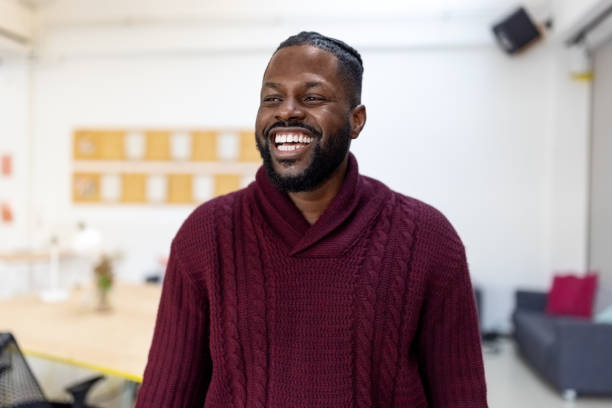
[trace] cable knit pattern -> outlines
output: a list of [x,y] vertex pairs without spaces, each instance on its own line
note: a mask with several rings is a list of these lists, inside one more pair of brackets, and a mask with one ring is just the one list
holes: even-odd
[[370,243],[370,247],[366,257],[366,261],[360,278],[357,295],[359,302],[360,316],[356,334],[356,368],[357,380],[355,400],[359,408],[368,408],[372,406],[372,391],[371,387],[372,377],[372,345],[374,336],[376,296],[383,258],[389,239],[392,206],[388,205],[380,215],[379,226],[375,231]]
[[386,335],[383,342],[378,393],[381,406],[391,406],[391,402],[399,365],[400,345],[400,327],[402,323],[402,310],[406,293],[409,267],[412,256],[415,228],[415,212],[405,200],[400,200],[394,219],[400,238],[398,242],[397,255],[394,259],[392,270],[392,281],[389,293],[389,300],[385,325],[383,331]]
[[261,168],[254,183],[245,189],[202,204],[185,222],[174,239],[144,381],[138,395],[136,408],[354,408],[487,408],[484,375],[475,307],[463,245],[447,219],[431,206],[394,192],[376,180],[359,175],[356,160],[350,155],[347,176],[339,193],[316,223],[310,226],[286,195],[275,189]]
[[367,369],[368,362],[363,360],[368,359],[369,353],[363,353],[363,349],[367,347],[368,341],[367,336],[362,336],[363,323],[361,318],[363,309],[363,290],[361,290],[360,282],[363,278],[363,265],[367,257],[366,255],[369,248],[370,240],[372,229],[367,230],[368,239],[364,239],[359,247],[358,255],[355,270],[351,277],[351,286],[355,288],[352,294],[351,325],[352,341],[351,339],[352,348],[351,352],[352,358],[352,378],[353,396],[352,394],[349,407],[359,406],[359,394],[366,395],[367,400],[371,405],[371,398],[369,386],[369,373],[363,374]]
[[221,310],[225,312],[222,322],[223,330],[222,334],[226,340],[225,356],[226,370],[231,388],[235,406],[242,407],[246,405],[246,386],[244,358],[238,328],[238,313],[235,266],[233,242],[233,235],[234,229],[232,219],[234,199],[231,195],[224,200],[220,201],[216,209],[218,243],[220,247],[220,253],[233,255],[221,257],[221,275],[222,293],[217,292],[221,303]]
[[243,210],[247,211],[248,216],[245,220],[245,230],[248,282],[250,293],[252,295],[249,321],[253,350],[253,397],[249,399],[252,404],[248,404],[249,407],[262,408],[266,407],[267,355],[268,357],[267,342],[266,293],[265,289],[264,276],[261,263],[263,259],[257,243],[257,234],[253,224],[253,216],[245,201],[243,206]]

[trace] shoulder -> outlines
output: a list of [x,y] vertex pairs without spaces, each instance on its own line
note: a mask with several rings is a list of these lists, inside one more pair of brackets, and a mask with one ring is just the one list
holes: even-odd
[[220,227],[227,223],[231,223],[232,215],[235,210],[235,205],[241,198],[247,194],[248,187],[231,193],[214,198],[198,206],[185,220],[179,229],[172,242],[172,251],[184,258],[188,258],[195,252],[201,253],[214,245],[215,241],[216,230]]
[[461,243],[457,233],[451,223],[443,213],[433,206],[425,202],[420,200],[393,190],[379,180],[369,177],[361,175],[362,185],[369,196],[382,201],[389,206],[395,206],[400,212],[400,217],[416,224],[418,229],[428,233],[429,238],[443,240],[454,241]]
[[393,190],[380,181],[366,176],[361,175],[363,188],[367,191],[367,195],[377,200],[381,200],[388,210],[387,214],[392,213],[393,223],[398,222],[403,233],[411,236],[413,241],[418,241],[418,246],[433,253],[443,253],[452,257],[463,256],[464,250],[463,244],[457,232],[449,220],[440,210],[425,202]]
[[423,283],[423,287],[429,294],[440,293],[450,284],[466,277],[468,273],[465,248],[457,232],[447,217],[439,210],[426,202],[398,193],[394,192],[398,210],[394,213],[401,221],[403,235],[409,255],[413,279]]
[[463,244],[456,230],[447,217],[439,210],[433,206],[424,202],[413,199],[409,199],[415,202],[416,211],[419,222],[419,228],[424,237],[431,241],[432,244],[436,244],[454,247],[459,250],[463,250]]
[[431,261],[445,261],[456,262],[465,257],[465,249],[462,240],[452,224],[446,216],[439,210],[435,207],[423,201],[394,191],[392,193],[398,209],[397,215],[405,226],[410,229],[414,242],[414,249],[420,253],[427,256]]

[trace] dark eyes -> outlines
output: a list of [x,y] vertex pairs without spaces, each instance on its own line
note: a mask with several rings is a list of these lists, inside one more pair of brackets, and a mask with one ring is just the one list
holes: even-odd
[[[326,98],[316,95],[308,95],[303,98],[304,103],[313,103],[322,102],[326,101]],[[278,96],[269,96],[263,98],[263,102],[266,103],[279,103],[283,101],[282,97]]]
[[308,96],[303,99],[307,102],[310,102],[325,101],[325,98],[324,98],[320,96]]
[[280,102],[281,100],[281,98],[279,97],[272,96],[268,97],[264,97],[263,99],[263,102]]

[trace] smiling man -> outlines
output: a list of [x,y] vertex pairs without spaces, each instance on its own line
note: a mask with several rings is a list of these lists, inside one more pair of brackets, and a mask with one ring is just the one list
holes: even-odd
[[358,52],[343,42],[311,32],[303,32],[284,41],[274,53],[264,73],[256,124],[256,141],[264,163],[254,182],[246,188],[203,204],[185,222],[174,239],[160,303],[154,337],[136,407],[204,407],[208,408],[253,407],[295,408],[388,407],[478,408],[487,406],[479,333],[464,248],[454,229],[440,212],[421,202],[390,190],[382,183],[359,174],[356,158],[349,151],[351,141],[358,137],[366,121],[366,109],[361,103],[362,60]]

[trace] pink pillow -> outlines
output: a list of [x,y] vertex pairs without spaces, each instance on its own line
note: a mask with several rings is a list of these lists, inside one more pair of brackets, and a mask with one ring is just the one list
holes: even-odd
[[571,275],[558,275],[554,277],[552,287],[548,294],[546,312],[551,315],[561,315],[591,318],[597,283],[597,274],[589,274],[582,277]]

